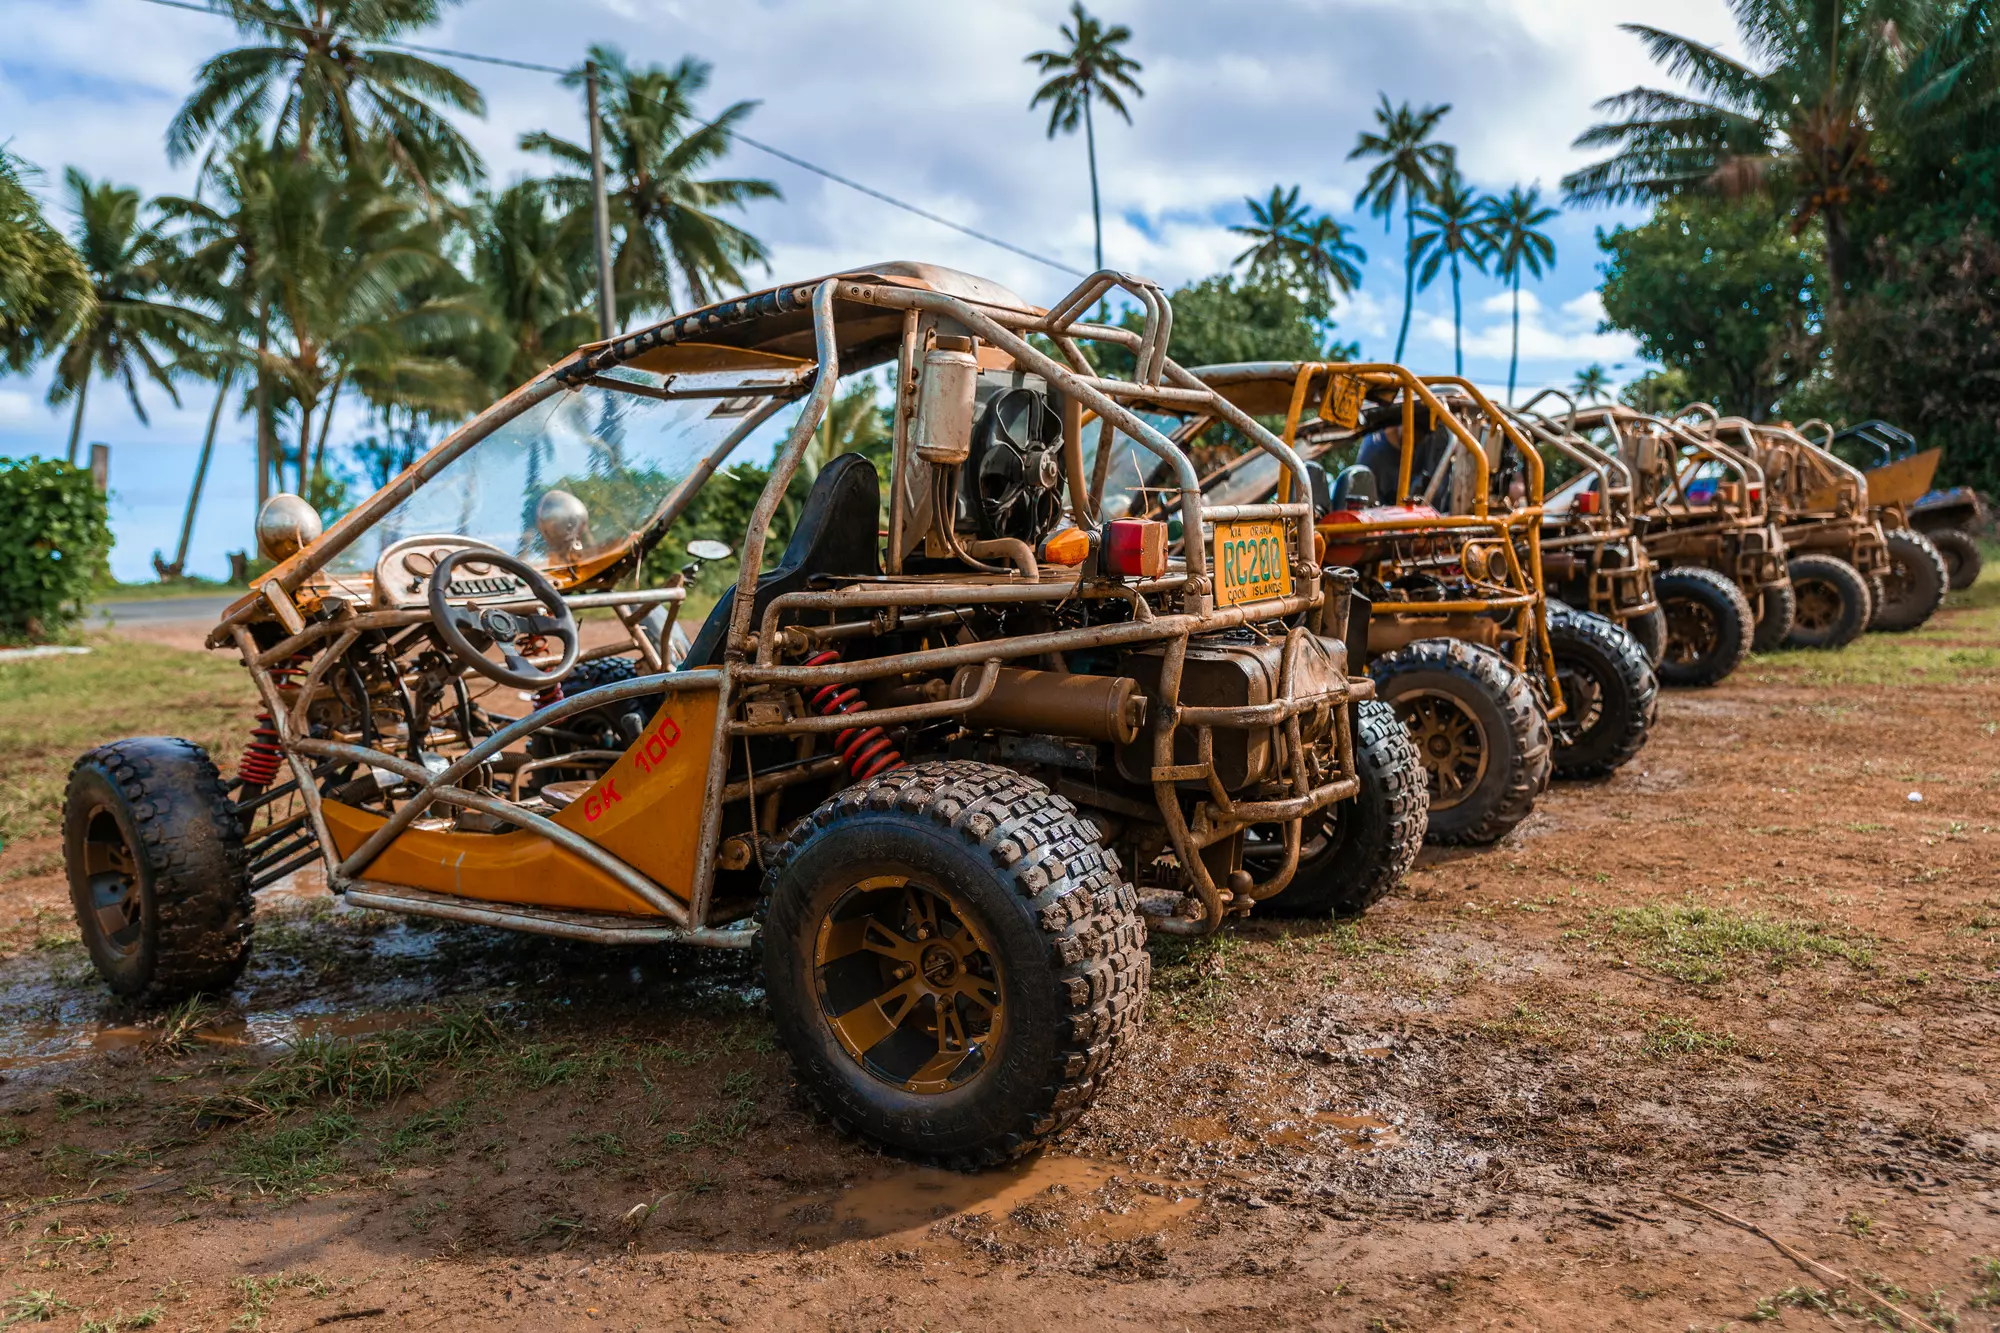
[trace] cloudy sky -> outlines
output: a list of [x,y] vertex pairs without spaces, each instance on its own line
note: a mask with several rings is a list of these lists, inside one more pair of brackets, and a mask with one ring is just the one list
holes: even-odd
[[[1339,313],[1341,332],[1377,356],[1392,351],[1402,295],[1397,236],[1353,207],[1366,167],[1345,158],[1379,98],[1452,104],[1441,128],[1473,184],[1488,191],[1537,182],[1553,203],[1594,99],[1658,77],[1620,22],[1646,22],[1727,45],[1731,26],[1718,0],[1098,0],[1092,12],[1132,27],[1145,97],[1133,104],[1134,125],[1099,119],[1107,262],[1174,285],[1225,267],[1243,244],[1226,229],[1245,218],[1244,197],[1297,183],[1305,200],[1353,225],[1369,254],[1364,287]],[[772,145],[1083,270],[1092,261],[1088,181],[1082,137],[1045,138],[1045,116],[1026,110],[1036,82],[1022,55],[1057,42],[1062,1],[744,0],[730,4],[667,0],[462,0],[424,43],[556,65],[574,63],[592,41],[622,45],[635,63],[670,63],[690,52],[714,63],[711,107],[740,98],[760,101],[746,131]],[[192,171],[166,163],[162,133],[202,61],[236,40],[226,20],[137,0],[0,0],[9,39],[0,48],[0,143],[44,169],[41,191],[60,217],[60,171],[69,165],[155,193],[189,189]],[[729,169],[774,180],[785,198],[750,209],[743,222],[771,247],[775,275],[787,279],[892,256],[937,261],[992,276],[1047,304],[1073,279],[743,147]],[[113,443],[120,576],[139,577],[154,546],[170,546],[208,403],[195,385],[178,410],[155,390],[148,428],[103,384],[93,396],[85,436]],[[1596,228],[1627,216],[1595,209],[1556,222],[1557,268],[1522,297],[1522,384],[1566,383],[1580,366],[1601,361],[1623,380],[1641,368],[1623,335],[1598,333]],[[514,145],[531,128],[583,138],[579,100],[548,76],[482,65],[459,66],[488,96],[488,116],[464,126],[500,183],[538,167]],[[224,430],[195,565],[213,573],[248,525],[249,457],[242,427]],[[61,451],[69,419],[43,405],[47,374],[0,379],[0,455]],[[1509,346],[1508,294],[1476,274],[1465,291],[1467,371],[1484,383],[1505,383]],[[1407,359],[1422,369],[1450,369],[1452,326],[1448,281],[1419,295]]]

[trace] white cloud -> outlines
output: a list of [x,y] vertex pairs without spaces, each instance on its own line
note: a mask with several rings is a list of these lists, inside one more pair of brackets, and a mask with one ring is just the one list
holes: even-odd
[[[1226,228],[1277,182],[1342,218],[1369,253],[1363,289],[1337,309],[1340,334],[1386,356],[1403,315],[1402,222],[1352,212],[1367,166],[1346,156],[1379,99],[1453,104],[1441,128],[1474,185],[1489,192],[1536,181],[1553,203],[1561,176],[1586,160],[1569,146],[1600,97],[1661,76],[1620,22],[1644,20],[1714,42],[1731,34],[1725,0],[1276,0],[1223,7],[1201,0],[1101,0],[1101,17],[1131,24],[1147,96],[1132,103],[1134,124],[1107,115],[1097,122],[1107,261],[1175,285],[1223,268],[1242,245]],[[884,0],[863,10],[837,0],[778,0],[726,5],[664,0],[462,0],[422,42],[564,66],[595,41],[622,44],[636,63],[671,63],[692,52],[715,65],[707,109],[741,98],[762,99],[746,128],[759,139],[1083,270],[1091,266],[1089,181],[1082,135],[1045,137],[1046,114],[1026,109],[1036,81],[1022,55],[1055,42],[1068,0],[1004,0],[979,6]],[[4,0],[9,51],[0,69],[0,116],[11,149],[46,168],[42,194],[55,202],[65,164],[157,193],[189,189],[192,170],[165,162],[162,134],[201,62],[239,40],[227,21],[135,0]],[[1074,279],[743,148],[722,169],[777,181],[785,200],[755,205],[742,221],[771,247],[775,276],[790,277],[897,256],[977,270],[1045,302]],[[1629,342],[1595,333],[1590,228],[1624,214],[1566,214],[1551,229],[1560,250],[1555,271],[1523,291],[1522,377],[1568,377],[1585,359],[1630,359]],[[488,102],[487,118],[465,124],[499,183],[546,167],[514,146],[529,128],[583,138],[579,97],[545,74],[468,64]],[[1467,370],[1487,382],[1506,379],[1508,299],[1494,279],[1465,275]],[[38,405],[46,377],[0,383],[0,451],[61,448],[68,422]],[[122,443],[198,440],[203,412],[159,403],[151,431],[142,430],[113,392],[93,394],[89,435]],[[1450,358],[1450,283],[1443,279],[1415,297],[1409,357]]]

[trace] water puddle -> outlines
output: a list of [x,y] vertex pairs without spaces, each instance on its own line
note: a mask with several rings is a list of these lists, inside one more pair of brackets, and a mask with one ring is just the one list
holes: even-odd
[[831,1197],[782,1205],[773,1221],[801,1241],[822,1243],[926,1232],[935,1226],[957,1224],[1017,1233],[1020,1239],[1061,1230],[1065,1236],[1117,1241],[1159,1231],[1187,1217],[1199,1203],[1199,1195],[1183,1186],[1095,1160],[1045,1154],[1011,1166],[972,1174],[894,1164],[869,1173]]

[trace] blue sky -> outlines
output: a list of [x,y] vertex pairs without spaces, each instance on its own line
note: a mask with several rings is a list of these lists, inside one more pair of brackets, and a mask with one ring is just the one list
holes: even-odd
[[[1401,300],[1400,233],[1352,207],[1366,168],[1345,158],[1378,98],[1453,104],[1441,128],[1474,185],[1489,191],[1538,182],[1553,203],[1561,175],[1584,160],[1569,148],[1598,97],[1659,78],[1621,22],[1644,22],[1727,44],[1731,28],[1721,0],[1268,0],[1255,6],[1198,0],[1101,0],[1092,11],[1133,28],[1146,96],[1133,104],[1134,124],[1099,118],[1107,262],[1175,285],[1223,268],[1243,246],[1226,228],[1245,219],[1244,198],[1281,183],[1352,226],[1369,255],[1363,288],[1339,313],[1341,332],[1373,356],[1392,352]],[[670,63],[691,52],[715,63],[711,107],[742,97],[762,101],[746,130],[766,142],[1082,269],[1092,259],[1088,182],[1082,137],[1044,138],[1045,115],[1026,110],[1036,78],[1021,56],[1055,41],[1067,4],[1044,0],[947,5],[928,0],[766,0],[726,5],[675,0],[463,0],[423,42],[563,66],[596,41],[621,44],[635,63]],[[61,219],[61,169],[69,165],[156,193],[190,189],[193,171],[166,163],[162,135],[201,61],[236,41],[227,21],[134,0],[5,0],[8,48],[0,54],[0,141],[44,170],[41,193]],[[776,181],[785,199],[752,207],[743,222],[772,248],[774,276],[787,279],[893,256],[937,261],[988,275],[1045,304],[1068,289],[1069,276],[900,212],[745,147],[727,169]],[[154,547],[171,548],[211,396],[191,382],[179,408],[149,389],[150,426],[142,426],[111,384],[93,390],[85,437],[113,444],[115,568],[122,578],[146,576]],[[1554,226],[1557,268],[1523,295],[1522,385],[1564,383],[1593,360],[1626,378],[1642,369],[1623,335],[1598,333],[1596,230],[1633,214],[1567,211]],[[546,75],[469,64],[460,68],[487,93],[488,116],[465,124],[497,183],[538,169],[514,144],[530,128],[583,137],[578,99]],[[226,421],[196,535],[194,568],[220,573],[226,549],[245,545],[252,501],[247,422]],[[0,379],[0,455],[61,452],[69,417],[44,405],[46,372]],[[1509,301],[1496,282],[1473,274],[1465,292],[1467,371],[1486,385],[1506,382]],[[1418,297],[1407,360],[1424,371],[1451,369],[1450,291],[1443,279]],[[367,432],[359,413],[336,423],[336,441]]]

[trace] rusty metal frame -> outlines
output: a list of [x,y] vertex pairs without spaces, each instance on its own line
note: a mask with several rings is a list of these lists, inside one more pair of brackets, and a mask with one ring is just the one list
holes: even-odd
[[[1345,678],[1308,696],[1293,693],[1303,625],[1321,599],[1309,502],[1207,507],[1187,453],[1128,406],[1150,404],[1227,419],[1279,463],[1286,489],[1307,495],[1305,467],[1294,449],[1168,358],[1172,308],[1157,284],[1110,270],[1092,275],[1045,313],[982,304],[935,291],[842,277],[769,294],[778,309],[810,306],[816,356],[808,379],[776,389],[671,492],[643,527],[656,540],[745,436],[801,392],[808,400],[779,450],[746,532],[733,613],[720,667],[664,673],[657,654],[645,654],[652,673],[569,696],[474,742],[438,772],[377,746],[307,734],[311,707],[326,692],[328,672],[365,633],[412,629],[430,618],[418,607],[362,611],[334,600],[305,622],[293,600],[331,560],[421,485],[503,425],[578,383],[627,388],[602,374],[624,357],[673,340],[688,318],[577,353],[458,429],[226,611],[211,641],[233,640],[268,710],[333,888],[368,906],[588,939],[657,938],[736,946],[748,933],[709,927],[724,805],[755,797],[759,778],[728,782],[732,743],[738,736],[808,735],[845,729],[837,717],[736,718],[742,695],[977,666],[978,685],[964,697],[872,710],[870,725],[929,721],[971,712],[992,691],[1002,662],[1088,647],[1164,644],[1166,666],[1152,706],[1155,793],[1161,820],[1204,914],[1159,922],[1167,933],[1208,932],[1231,910],[1199,851],[1258,822],[1285,825],[1287,862],[1247,898],[1277,893],[1294,873],[1303,819],[1359,790],[1347,705],[1374,693],[1367,679]],[[840,368],[833,309],[835,299],[904,312],[895,449],[908,449],[905,389],[920,319],[951,318],[1166,463],[1178,483],[1177,505],[1190,535],[1179,571],[1137,584],[1056,576],[863,582],[780,597],[751,625],[768,525],[831,401]],[[631,697],[713,690],[718,723],[706,766],[701,831],[687,904],[606,850],[533,810],[462,785],[510,745],[571,716]],[[365,877],[373,861],[425,811],[441,804],[481,812],[553,841],[630,890],[667,924],[481,902],[373,884]],[[842,613],[870,613],[861,630],[940,624],[940,605],[1123,598],[1133,609],[1130,621],[811,667],[779,664],[780,644],[828,641],[857,632]],[[1191,634],[1290,620],[1276,700],[1250,709],[1190,708],[1179,704],[1178,679]],[[1249,518],[1281,519],[1296,532],[1292,596],[1217,610],[1206,564],[1207,533],[1215,524]],[[1215,728],[1277,728],[1283,796],[1255,801],[1233,801],[1215,780],[1211,758],[1191,767],[1174,765],[1174,737],[1183,725],[1195,730],[1198,754],[1212,757]],[[309,760],[346,762],[395,775],[407,797],[345,857],[338,855]],[[569,606],[612,605],[635,638],[639,607],[667,603],[677,615],[685,588],[566,597]],[[1301,718],[1324,709],[1335,741],[1331,778],[1315,782],[1308,771]],[[1091,371],[1078,339],[1131,347],[1139,369],[1134,381],[1107,380]],[[1083,322],[1087,309],[1116,289],[1130,294],[1147,313],[1141,331]],[[291,632],[260,650],[247,626],[273,615]],[[832,626],[779,626],[785,611],[835,612]],[[296,684],[274,670],[314,648],[324,649]],[[1185,812],[1179,782],[1205,779],[1209,794]],[[822,772],[811,765],[761,781],[767,790]],[[1046,356],[1027,340],[1038,332],[1054,341],[1065,361]],[[900,467],[890,503],[893,531],[903,498]],[[1178,606],[1155,611],[1151,596]],[[1087,517],[1087,496],[1071,501]]]

